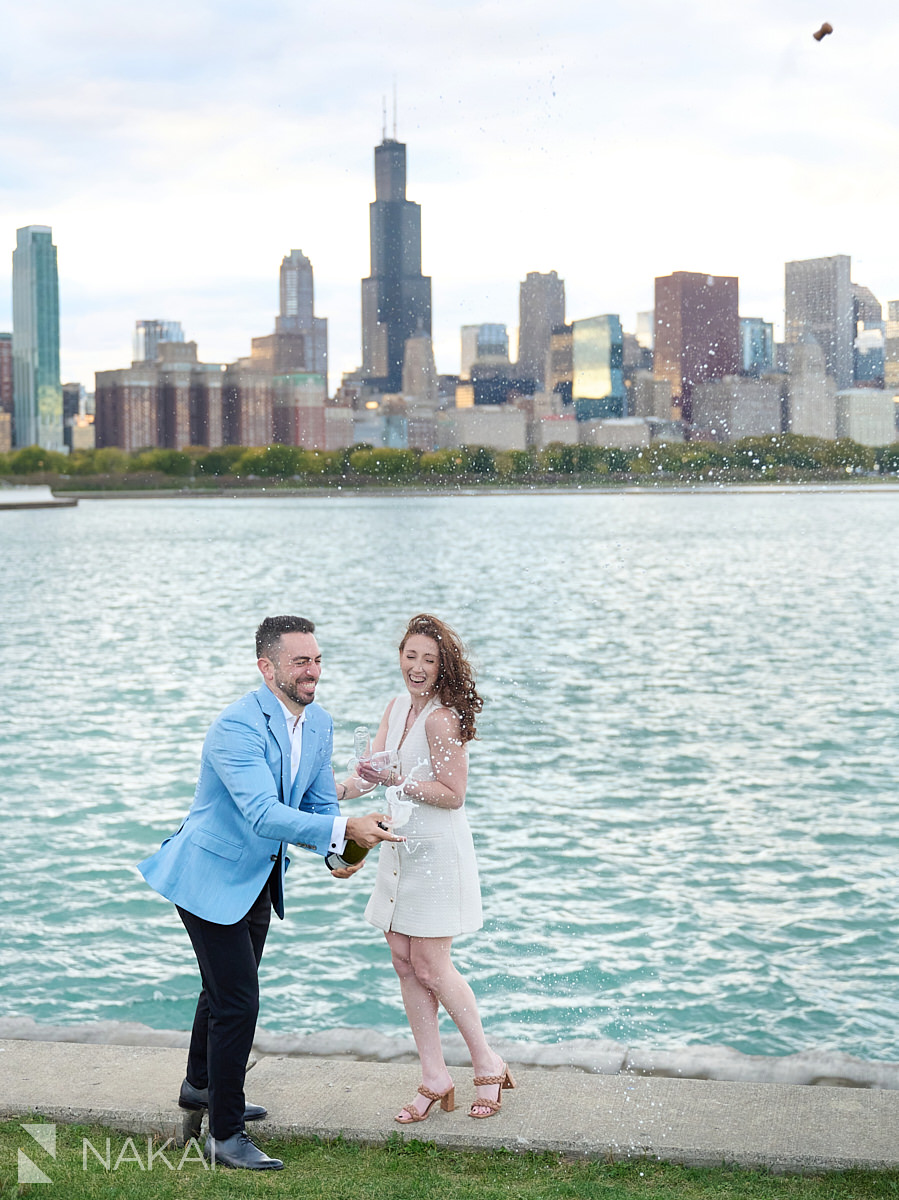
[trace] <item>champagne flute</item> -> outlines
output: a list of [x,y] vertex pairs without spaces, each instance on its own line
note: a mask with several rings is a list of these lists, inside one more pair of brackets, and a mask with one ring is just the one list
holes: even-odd
[[368,727],[363,724],[355,728],[353,738],[354,752],[348,763],[348,771],[352,774],[356,773],[356,769],[361,761],[365,760],[369,757],[371,742],[371,737]]
[[396,751],[384,750],[370,754],[369,760],[371,767],[378,772],[386,770],[393,771],[398,769],[399,765],[399,757]]

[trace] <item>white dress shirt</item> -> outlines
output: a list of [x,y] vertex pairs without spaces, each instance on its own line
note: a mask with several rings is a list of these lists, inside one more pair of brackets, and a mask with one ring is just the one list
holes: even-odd
[[[294,713],[276,696],[285,716],[291,752],[291,787],[295,781],[301,760],[303,726],[305,722],[305,708],[299,716]],[[346,844],[346,817],[339,815],[334,818],[331,835],[330,852],[342,854]]]

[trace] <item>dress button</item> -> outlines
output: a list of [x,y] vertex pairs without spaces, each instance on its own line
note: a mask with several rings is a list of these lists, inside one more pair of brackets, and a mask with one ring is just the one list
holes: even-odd
[[271,854],[270,858],[272,862],[276,862],[278,857],[277,854]]
[[390,899],[390,903],[392,903],[394,902],[394,898],[391,897]]

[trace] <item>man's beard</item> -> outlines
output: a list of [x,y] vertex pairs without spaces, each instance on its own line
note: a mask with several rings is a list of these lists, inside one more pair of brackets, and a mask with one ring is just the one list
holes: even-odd
[[291,679],[283,680],[279,680],[276,675],[275,682],[277,687],[288,699],[299,705],[304,707],[314,700],[315,688],[315,683],[312,681],[307,681],[302,685],[305,687],[311,687],[311,693],[299,693],[299,682]]

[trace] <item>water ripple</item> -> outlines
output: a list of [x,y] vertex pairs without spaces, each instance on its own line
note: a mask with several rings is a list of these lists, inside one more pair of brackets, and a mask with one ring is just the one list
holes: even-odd
[[[494,1035],[542,1043],[597,1037],[660,1047],[707,1042],[761,1055],[833,1047],[867,1059],[894,1058],[899,956],[893,930],[899,899],[895,790],[899,769],[899,650],[895,634],[896,495],[827,493],[778,495],[530,496],[92,502],[71,510],[6,513],[0,526],[0,677],[5,699],[0,745],[2,1015],[48,1022],[137,1021],[160,1029],[190,1026],[197,971],[177,916],[146,888],[133,866],[175,828],[191,798],[204,729],[225,703],[256,683],[251,631],[265,612],[300,611],[316,618],[326,659],[320,696],[336,718],[338,764],[349,755],[354,725],[374,722],[397,685],[393,646],[412,611],[434,609],[458,625],[474,651],[486,707],[472,758],[470,808],[484,880],[485,929],[456,948]],[[263,964],[263,1027],[302,1034],[343,1025],[402,1033],[406,1022],[382,938],[361,919],[372,866],[348,886],[329,879],[318,861],[297,853],[288,878],[288,921],[274,925]]]

